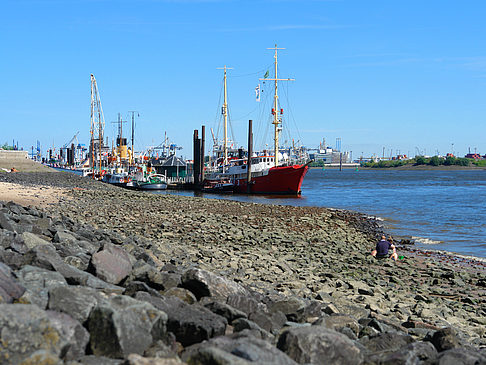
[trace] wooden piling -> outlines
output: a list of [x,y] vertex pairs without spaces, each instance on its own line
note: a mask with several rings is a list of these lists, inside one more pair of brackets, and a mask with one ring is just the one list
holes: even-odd
[[248,141],[248,149],[247,170],[247,193],[251,193],[251,163],[253,151],[253,143],[252,124],[252,120],[249,120]]
[[198,188],[200,184],[200,155],[201,149],[200,144],[200,140],[198,137],[198,129],[194,130],[193,141],[193,172],[194,184],[195,188]]
[[201,135],[200,150],[200,171],[201,177],[200,182],[203,183],[205,178],[204,168],[205,156],[205,127],[206,126],[202,125]]

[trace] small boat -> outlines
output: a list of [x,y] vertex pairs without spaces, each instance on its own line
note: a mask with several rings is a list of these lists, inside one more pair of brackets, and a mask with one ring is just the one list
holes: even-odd
[[127,188],[139,190],[167,190],[167,184],[163,175],[155,174],[150,174],[146,179],[142,180],[136,180],[134,179],[126,185]]
[[130,189],[143,190],[167,190],[167,184],[166,179],[164,175],[154,173],[152,167],[148,167],[145,165],[137,166],[137,172],[132,176],[131,181],[125,186]]
[[206,181],[202,189],[203,192],[216,193],[233,193],[235,186],[235,185],[232,181],[226,180],[223,180],[219,181]]

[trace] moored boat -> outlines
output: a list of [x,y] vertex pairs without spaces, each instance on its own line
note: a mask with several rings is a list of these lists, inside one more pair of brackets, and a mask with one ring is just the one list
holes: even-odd
[[[276,46],[272,48],[275,52],[274,59],[275,77],[260,79],[261,80],[275,82],[272,116],[274,128],[274,155],[266,153],[254,154],[245,158],[237,158],[228,156],[227,135],[227,116],[226,83],[226,65],[224,69],[224,101],[222,111],[224,118],[224,138],[222,152],[215,159],[215,164],[208,166],[204,186],[216,185],[220,181],[229,181],[233,186],[233,192],[239,193],[264,194],[300,195],[302,182],[308,170],[308,163],[294,164],[287,155],[281,153],[279,149],[279,135],[281,128],[283,109],[278,106],[277,81],[289,81],[293,79],[278,79],[277,60],[277,50],[281,49]],[[250,175],[248,172],[250,163]]]

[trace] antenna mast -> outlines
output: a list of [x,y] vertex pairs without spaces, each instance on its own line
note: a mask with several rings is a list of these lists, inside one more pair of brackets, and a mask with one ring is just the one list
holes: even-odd
[[[91,152],[92,166],[94,170],[96,163],[95,153],[94,149],[94,145],[96,138],[98,141],[98,149],[99,153],[98,160],[99,173],[101,177],[101,166],[102,152],[103,140],[104,128],[105,122],[98,90],[96,80],[93,74],[91,74],[91,128],[90,132],[91,136]],[[93,172],[93,179],[94,177],[94,171]]]
[[278,166],[279,141],[279,131],[280,133],[279,125],[281,122],[281,117],[283,113],[283,109],[278,111],[278,86],[277,81],[295,81],[295,79],[278,79],[277,60],[277,51],[286,49],[284,48],[278,48],[276,43],[274,48],[266,48],[275,51],[274,58],[275,78],[271,79],[268,78],[258,79],[262,81],[268,80],[267,81],[275,81],[274,92],[274,107],[272,110],[273,120],[272,124],[274,124],[274,155],[275,167]]
[[232,69],[225,66],[222,68],[217,68],[219,69],[223,69],[224,71],[224,100],[222,108],[222,113],[224,117],[224,136],[223,149],[224,153],[223,168],[223,173],[228,162],[227,140],[227,118],[228,114],[227,95],[227,70]]

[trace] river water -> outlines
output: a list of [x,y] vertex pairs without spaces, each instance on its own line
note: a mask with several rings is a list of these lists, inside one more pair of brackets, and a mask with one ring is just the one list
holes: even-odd
[[[398,237],[413,237],[418,247],[452,252],[486,258],[486,170],[456,171],[383,170],[330,170],[312,169],[307,173],[302,186],[302,196],[297,198],[232,195],[201,194],[206,197],[270,204],[329,207],[356,211],[382,219],[387,231]],[[192,196],[197,193],[185,191],[181,192],[167,191],[168,193]]]

